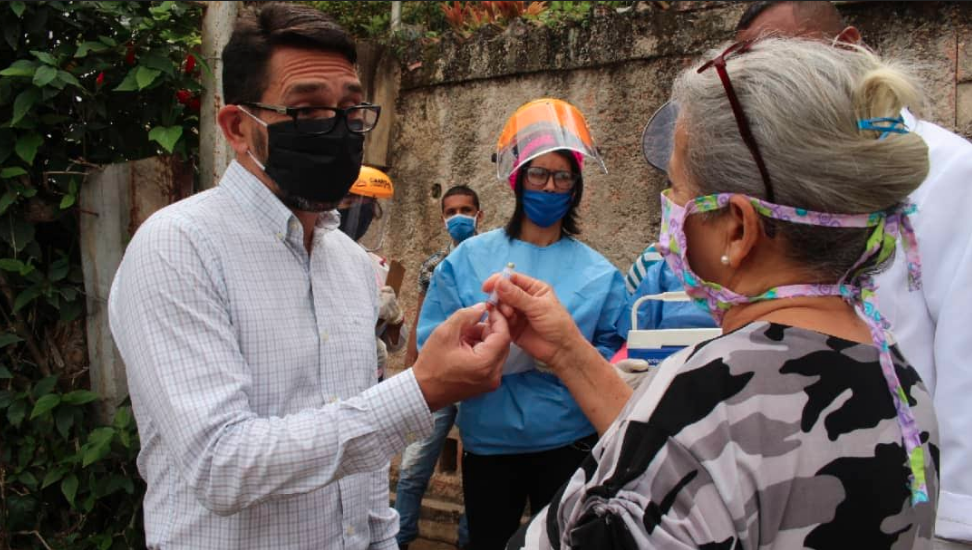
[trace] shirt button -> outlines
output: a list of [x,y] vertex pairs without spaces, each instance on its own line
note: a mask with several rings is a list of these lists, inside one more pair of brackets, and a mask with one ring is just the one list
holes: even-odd
[[350,526],[345,530],[347,531],[347,535],[352,536],[354,535],[355,531],[353,527],[354,526]]
[[320,338],[322,343],[326,343],[328,341],[329,337],[327,333],[325,332],[321,332],[320,334]]
[[339,400],[338,396],[331,396],[329,400],[330,403],[333,404],[338,402]]
[[278,232],[277,234],[276,232],[276,236],[279,240],[283,240],[284,239],[284,235],[283,234]]
[[405,439],[408,444],[414,443],[417,439],[415,433],[410,431],[406,433]]

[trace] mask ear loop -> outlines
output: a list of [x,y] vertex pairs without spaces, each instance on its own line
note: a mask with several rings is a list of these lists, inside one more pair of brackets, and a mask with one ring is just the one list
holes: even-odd
[[[267,128],[269,124],[257,117],[241,106],[237,105],[237,108],[257,122]],[[248,146],[246,153],[257,165],[262,171],[266,172],[265,165],[254,156]]]

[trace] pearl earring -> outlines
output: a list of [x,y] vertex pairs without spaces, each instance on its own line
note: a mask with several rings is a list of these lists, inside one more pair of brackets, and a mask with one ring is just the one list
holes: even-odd
[[730,259],[728,255],[722,255],[720,259],[721,263],[724,265],[729,265],[730,263]]

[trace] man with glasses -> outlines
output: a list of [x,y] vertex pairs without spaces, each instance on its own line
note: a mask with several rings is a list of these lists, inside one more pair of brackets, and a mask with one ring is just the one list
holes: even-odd
[[377,287],[368,254],[340,230],[336,206],[359,175],[364,136],[379,121],[380,107],[363,103],[363,90],[355,71],[355,44],[342,29],[314,8],[288,3],[261,3],[242,14],[222,55],[225,104],[218,113],[219,125],[238,158],[227,169],[218,186],[162,210],[145,222],[131,241],[115,279],[109,303],[112,333],[128,369],[129,386],[142,444],[138,469],[148,485],[144,503],[147,544],[151,548],[396,548],[397,514],[388,505],[388,464],[392,455],[431,432],[433,410],[497,386],[509,339],[502,318],[491,317],[488,329],[472,329],[484,307],[468,308],[433,336],[436,342],[462,342],[455,350],[432,350],[435,365],[421,357],[413,368],[376,386],[374,329],[378,315]]
[[[972,208],[972,143],[932,123],[917,118],[905,109],[902,114],[904,125],[922,137],[928,146],[930,165],[929,175],[909,199],[918,207],[913,217],[921,260],[922,286],[921,291],[909,292],[906,284],[908,269],[902,253],[898,254],[890,269],[878,276],[878,301],[881,311],[891,322],[892,330],[903,353],[920,374],[933,398],[939,426],[941,446],[940,484],[935,549],[972,548],[972,448],[968,436],[972,431],[972,410],[966,402],[972,391],[972,340],[968,335],[972,319],[972,218],[968,215]],[[737,35],[738,39],[753,40],[765,35],[778,35],[832,41],[836,44],[860,44],[861,35],[855,27],[846,24],[832,2],[753,2],[741,18]]]

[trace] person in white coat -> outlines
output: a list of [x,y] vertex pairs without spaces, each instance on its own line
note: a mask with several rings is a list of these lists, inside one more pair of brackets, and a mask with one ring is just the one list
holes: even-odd
[[[917,118],[905,109],[903,116],[907,128],[922,137],[928,146],[930,164],[928,176],[909,199],[918,207],[913,219],[922,265],[922,290],[910,293],[906,286],[907,266],[903,255],[899,254],[890,268],[878,277],[878,302],[882,312],[890,321],[900,348],[919,373],[932,396],[939,423],[941,448],[940,477],[941,488],[936,527],[936,549],[972,548],[972,419],[972,407],[968,402],[972,387],[972,246],[972,143],[940,126]],[[754,2],[741,17],[737,30],[739,39],[752,39],[765,35],[813,37],[836,42],[859,43],[861,38],[857,29],[846,25],[831,2]]]

